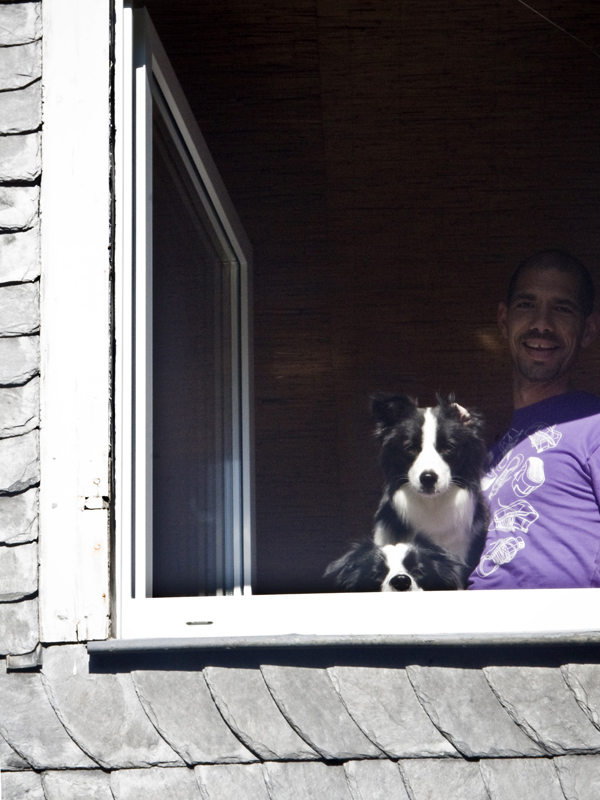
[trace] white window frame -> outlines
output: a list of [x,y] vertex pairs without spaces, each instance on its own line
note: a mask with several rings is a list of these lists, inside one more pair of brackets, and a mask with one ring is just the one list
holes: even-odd
[[[600,630],[600,613],[596,589],[527,590],[397,594],[393,593],[207,597],[159,599],[127,597],[123,576],[132,568],[122,544],[127,539],[131,496],[122,449],[133,414],[119,372],[128,361],[117,361],[115,409],[116,449],[115,515],[116,547],[114,554],[116,593],[111,610],[113,629],[108,628],[108,520],[102,497],[109,495],[111,344],[109,177],[110,173],[109,0],[44,0],[44,165],[42,185],[42,393],[40,535],[41,561],[40,602],[43,642],[114,638],[129,640],[273,636],[294,634],[336,637],[375,635],[419,641],[496,640],[500,637],[534,639],[588,638]],[[131,85],[127,83],[125,66],[131,62],[131,18],[122,0],[115,0],[116,31],[115,116],[116,129],[115,176],[116,237],[115,314],[117,353],[128,352],[123,338],[126,328],[127,271],[131,266]],[[248,259],[249,247],[189,109],[181,117],[204,166],[204,180],[242,259]],[[251,408],[247,397],[244,447],[251,453]],[[251,510],[251,486],[246,482],[244,501]],[[245,529],[247,551],[252,551],[248,523]],[[188,108],[182,96],[177,98],[180,108]],[[64,219],[69,221],[69,237],[65,233]]]

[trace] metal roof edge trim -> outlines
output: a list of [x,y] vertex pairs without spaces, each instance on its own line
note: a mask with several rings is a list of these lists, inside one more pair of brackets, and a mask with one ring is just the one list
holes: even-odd
[[518,634],[456,635],[450,634],[428,635],[343,635],[337,636],[315,635],[295,635],[236,637],[163,638],[149,639],[113,639],[87,642],[88,653],[102,654],[151,651],[220,649],[225,650],[245,649],[319,647],[416,646],[441,645],[475,646],[488,645],[504,645],[600,644],[600,631],[581,632],[575,633],[571,631],[532,634]]

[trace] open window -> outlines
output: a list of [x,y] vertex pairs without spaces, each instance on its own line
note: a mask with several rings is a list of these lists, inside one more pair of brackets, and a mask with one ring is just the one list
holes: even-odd
[[121,638],[210,637],[288,634],[422,636],[476,636],[595,630],[599,626],[589,590],[547,590],[543,592],[484,592],[475,599],[469,593],[425,594],[318,595],[251,595],[256,560],[253,552],[250,281],[250,247],[207,148],[146,12],[125,7],[117,16],[116,146],[117,236],[116,289],[116,570],[115,634]]

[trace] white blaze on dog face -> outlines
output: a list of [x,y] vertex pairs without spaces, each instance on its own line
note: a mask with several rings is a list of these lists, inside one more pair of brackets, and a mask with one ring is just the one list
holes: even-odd
[[424,493],[425,487],[420,477],[425,473],[435,473],[437,479],[430,494],[445,493],[451,485],[452,477],[450,469],[436,448],[437,428],[437,418],[430,407],[425,410],[422,431],[422,444],[421,451],[414,462],[408,473],[410,485],[417,492]]
[[409,549],[409,545],[402,543],[394,545],[387,545],[382,548],[386,558],[389,570],[381,587],[381,592],[389,592],[398,591],[390,585],[390,581],[394,576],[401,575],[405,575],[410,579],[411,583],[410,588],[406,591],[423,591],[417,584],[414,579],[407,571],[404,566],[404,560]]

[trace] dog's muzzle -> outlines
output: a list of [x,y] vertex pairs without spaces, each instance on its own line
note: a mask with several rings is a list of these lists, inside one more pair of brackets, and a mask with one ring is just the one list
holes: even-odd
[[394,591],[401,592],[408,591],[411,589],[412,583],[410,576],[406,574],[397,574],[390,579],[389,584]]
[[432,470],[426,470],[421,473],[419,477],[420,484],[424,493],[434,493],[436,485],[438,480],[438,476],[436,472]]

